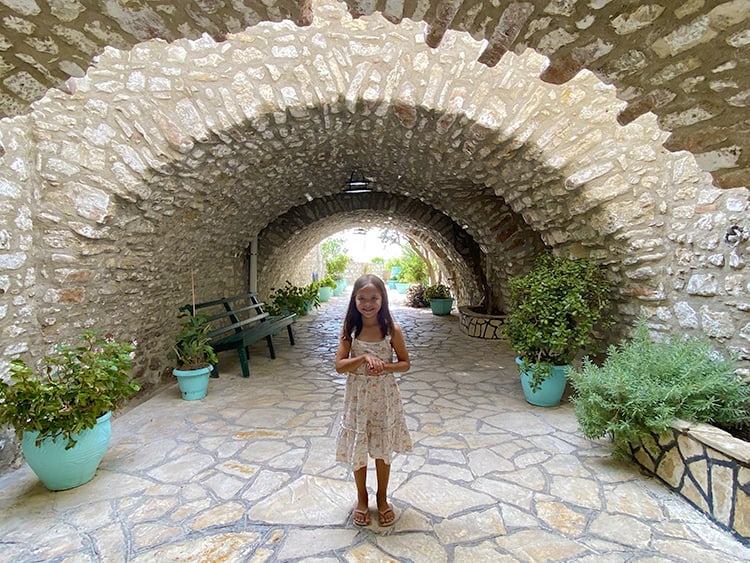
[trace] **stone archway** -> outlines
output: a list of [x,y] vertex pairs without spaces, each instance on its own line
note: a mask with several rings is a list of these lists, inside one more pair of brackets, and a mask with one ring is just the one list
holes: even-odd
[[742,323],[745,277],[742,260],[719,247],[725,227],[747,211],[746,190],[717,190],[691,155],[669,153],[661,147],[668,137],[648,115],[623,126],[616,119],[624,104],[591,73],[581,72],[561,87],[543,83],[547,59],[531,52],[507,56],[491,69],[477,60],[487,47],[463,34],[448,33],[434,51],[420,42],[423,27],[406,20],[397,26],[378,16],[353,20],[339,4],[321,4],[312,25],[298,30],[289,24],[263,24],[218,43],[206,36],[195,41],[141,42],[127,52],[108,49],[84,78],[70,83],[70,94],[51,90],[28,115],[0,123],[3,164],[7,174],[0,185],[10,204],[2,213],[7,225],[4,290],[15,297],[0,320],[5,333],[20,336],[2,357],[38,350],[81,327],[113,322],[118,333],[134,332],[142,344],[141,376],[154,380],[163,367],[176,305],[188,299],[191,270],[202,298],[238,290],[244,285],[244,252],[248,241],[277,218],[308,201],[338,195],[341,181],[354,167],[376,172],[380,193],[417,199],[466,229],[480,246],[500,243],[506,235],[502,218],[510,213],[550,247],[604,261],[620,279],[620,312],[624,323],[640,313],[652,317],[662,330],[699,329],[740,348],[750,332]]
[[[267,292],[273,283],[288,279],[301,286],[309,282],[309,272],[299,270],[299,265],[321,240],[340,230],[360,225],[383,226],[401,231],[415,237],[428,247],[448,276],[446,281],[452,288],[460,304],[477,304],[487,299],[494,299],[488,306],[505,309],[507,293],[507,278],[514,272],[526,269],[543,245],[537,234],[532,231],[499,200],[494,206],[488,204],[495,199],[491,194],[484,194],[486,213],[497,226],[495,231],[470,232],[441,212],[413,198],[376,192],[361,194],[345,194],[316,199],[304,205],[296,207],[273,221],[259,235],[258,261],[261,266],[258,286],[261,293]],[[488,286],[493,289],[488,296]],[[489,268],[488,264],[499,264]]]

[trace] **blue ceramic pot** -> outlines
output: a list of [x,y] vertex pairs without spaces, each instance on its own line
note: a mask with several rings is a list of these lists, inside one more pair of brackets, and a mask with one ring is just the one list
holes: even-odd
[[109,443],[111,432],[110,418],[112,413],[108,412],[98,418],[95,427],[71,435],[76,442],[72,448],[66,449],[69,440],[60,437],[43,439],[40,445],[35,445],[39,433],[35,431],[24,432],[21,443],[22,451],[27,463],[47,488],[53,491],[70,489],[88,482],[93,478]]
[[182,370],[174,369],[173,373],[177,378],[180,391],[184,400],[198,400],[204,398],[207,393],[210,372],[214,369],[212,365],[207,367],[194,370]]
[[436,315],[447,315],[451,312],[453,304],[453,298],[432,298],[429,303],[433,314]]
[[346,280],[344,279],[340,279],[342,280],[337,280],[336,284],[337,284],[335,289],[333,291],[333,295],[338,296],[342,294],[346,288],[347,284]]
[[399,294],[405,294],[408,289],[411,285],[411,283],[405,282],[397,282],[396,285],[396,289]]
[[554,366],[550,366],[550,374],[541,384],[538,390],[534,391],[531,386],[531,381],[532,375],[537,366],[536,364],[532,364],[526,365],[520,358],[516,358],[516,362],[519,366],[521,379],[521,383],[525,398],[532,405],[548,407],[559,405],[567,383],[567,375],[570,369],[570,365]]

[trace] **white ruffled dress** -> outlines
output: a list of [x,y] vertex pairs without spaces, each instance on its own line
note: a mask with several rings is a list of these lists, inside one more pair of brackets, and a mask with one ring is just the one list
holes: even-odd
[[[354,471],[367,465],[368,454],[375,459],[381,459],[390,465],[392,458],[392,454],[412,451],[412,443],[406,424],[401,395],[394,375],[391,371],[378,376],[367,376],[363,365],[354,372],[348,374],[346,386],[344,408],[337,440],[336,460],[350,465]],[[354,357],[367,353],[375,355],[385,362],[391,362],[394,356],[389,335],[383,340],[376,342],[364,342],[353,338],[350,355]]]

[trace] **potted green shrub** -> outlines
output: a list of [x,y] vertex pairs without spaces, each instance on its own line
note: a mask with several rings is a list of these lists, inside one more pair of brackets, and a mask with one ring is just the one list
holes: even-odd
[[574,358],[581,352],[590,352],[596,329],[605,327],[610,323],[602,317],[609,304],[610,285],[602,268],[591,260],[560,257],[546,252],[539,255],[529,273],[509,278],[509,300],[510,310],[504,327],[510,344],[518,356],[516,361],[520,369],[522,386],[527,401],[534,405],[551,406],[559,404],[566,385],[566,375]]
[[334,295],[340,295],[345,290],[346,286],[345,274],[350,258],[344,254],[335,254],[326,260],[326,273],[336,281],[336,287],[333,292]]
[[445,315],[450,314],[453,304],[454,299],[452,297],[448,286],[441,284],[428,285],[424,290],[423,298],[430,306],[433,314],[438,315]]
[[122,343],[94,331],[86,330],[78,337],[80,341],[77,345],[62,345],[57,347],[54,353],[43,358],[41,375],[37,375],[20,359],[11,361],[9,381],[0,380],[0,423],[10,425],[21,442],[21,448],[26,461],[49,490],[63,490],[77,487],[92,479],[108,446],[111,431],[110,416],[130,396],[141,388],[130,376],[136,343]]
[[186,319],[175,336],[175,340],[170,355],[177,365],[172,374],[177,378],[182,397],[186,400],[198,400],[206,396],[211,372],[218,360],[215,352],[210,343],[210,336],[211,326],[206,315],[193,315],[188,312],[183,312],[180,316]]
[[318,281],[318,297],[320,302],[325,302],[329,301],[334,289],[336,288],[336,281],[331,276],[327,276]]
[[571,400],[575,406],[575,414],[583,434],[593,440],[610,435],[615,445],[614,453],[619,457],[628,455],[632,447],[642,443],[652,435],[661,436],[673,421],[677,419],[710,424],[729,429],[741,427],[750,421],[750,387],[735,374],[735,362],[730,358],[716,352],[705,336],[675,337],[657,342],[651,338],[645,321],[641,319],[636,324],[632,339],[622,341],[617,347],[610,346],[601,367],[586,358],[581,369],[571,371],[570,380],[576,394]]
[[318,285],[316,281],[306,286],[295,286],[288,279],[282,288],[272,288],[269,297],[266,309],[273,315],[279,315],[287,313],[296,313],[298,317],[305,316],[314,308],[320,307],[320,299],[318,295]]

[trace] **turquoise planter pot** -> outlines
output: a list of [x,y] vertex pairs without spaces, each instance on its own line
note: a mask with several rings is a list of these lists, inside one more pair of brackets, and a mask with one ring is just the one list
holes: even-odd
[[61,437],[44,439],[39,447],[35,443],[39,433],[35,431],[23,433],[21,444],[22,451],[27,463],[47,488],[53,491],[65,490],[77,487],[86,483],[92,479],[108,447],[111,434],[110,413],[108,412],[98,418],[94,427],[72,435],[77,442],[72,448],[65,450],[68,440]]
[[395,284],[396,288],[396,289],[399,294],[405,294],[409,287],[410,287],[411,283],[402,282],[398,282]]
[[343,280],[337,280],[337,284],[335,289],[333,291],[333,295],[338,296],[342,294],[346,288],[347,284],[346,279],[341,279]]
[[536,366],[532,365],[525,365],[521,358],[516,358],[516,362],[519,366],[520,372],[522,389],[527,402],[533,405],[547,407],[556,406],[560,404],[567,382],[567,375],[570,369],[570,365],[555,366],[551,366],[551,376],[543,381],[540,388],[536,391],[531,390],[531,375]]
[[182,370],[174,369],[173,373],[177,378],[180,391],[183,399],[188,400],[198,400],[206,397],[209,381],[209,376],[214,366],[207,367],[194,370]]
[[327,302],[330,298],[334,289],[328,286],[324,286],[319,288],[318,293],[319,300],[322,302]]
[[395,279],[389,279],[387,282],[388,287],[391,289],[396,289],[396,283],[397,283]]
[[453,304],[454,298],[432,298],[429,303],[433,314],[436,315],[447,315],[451,312]]

